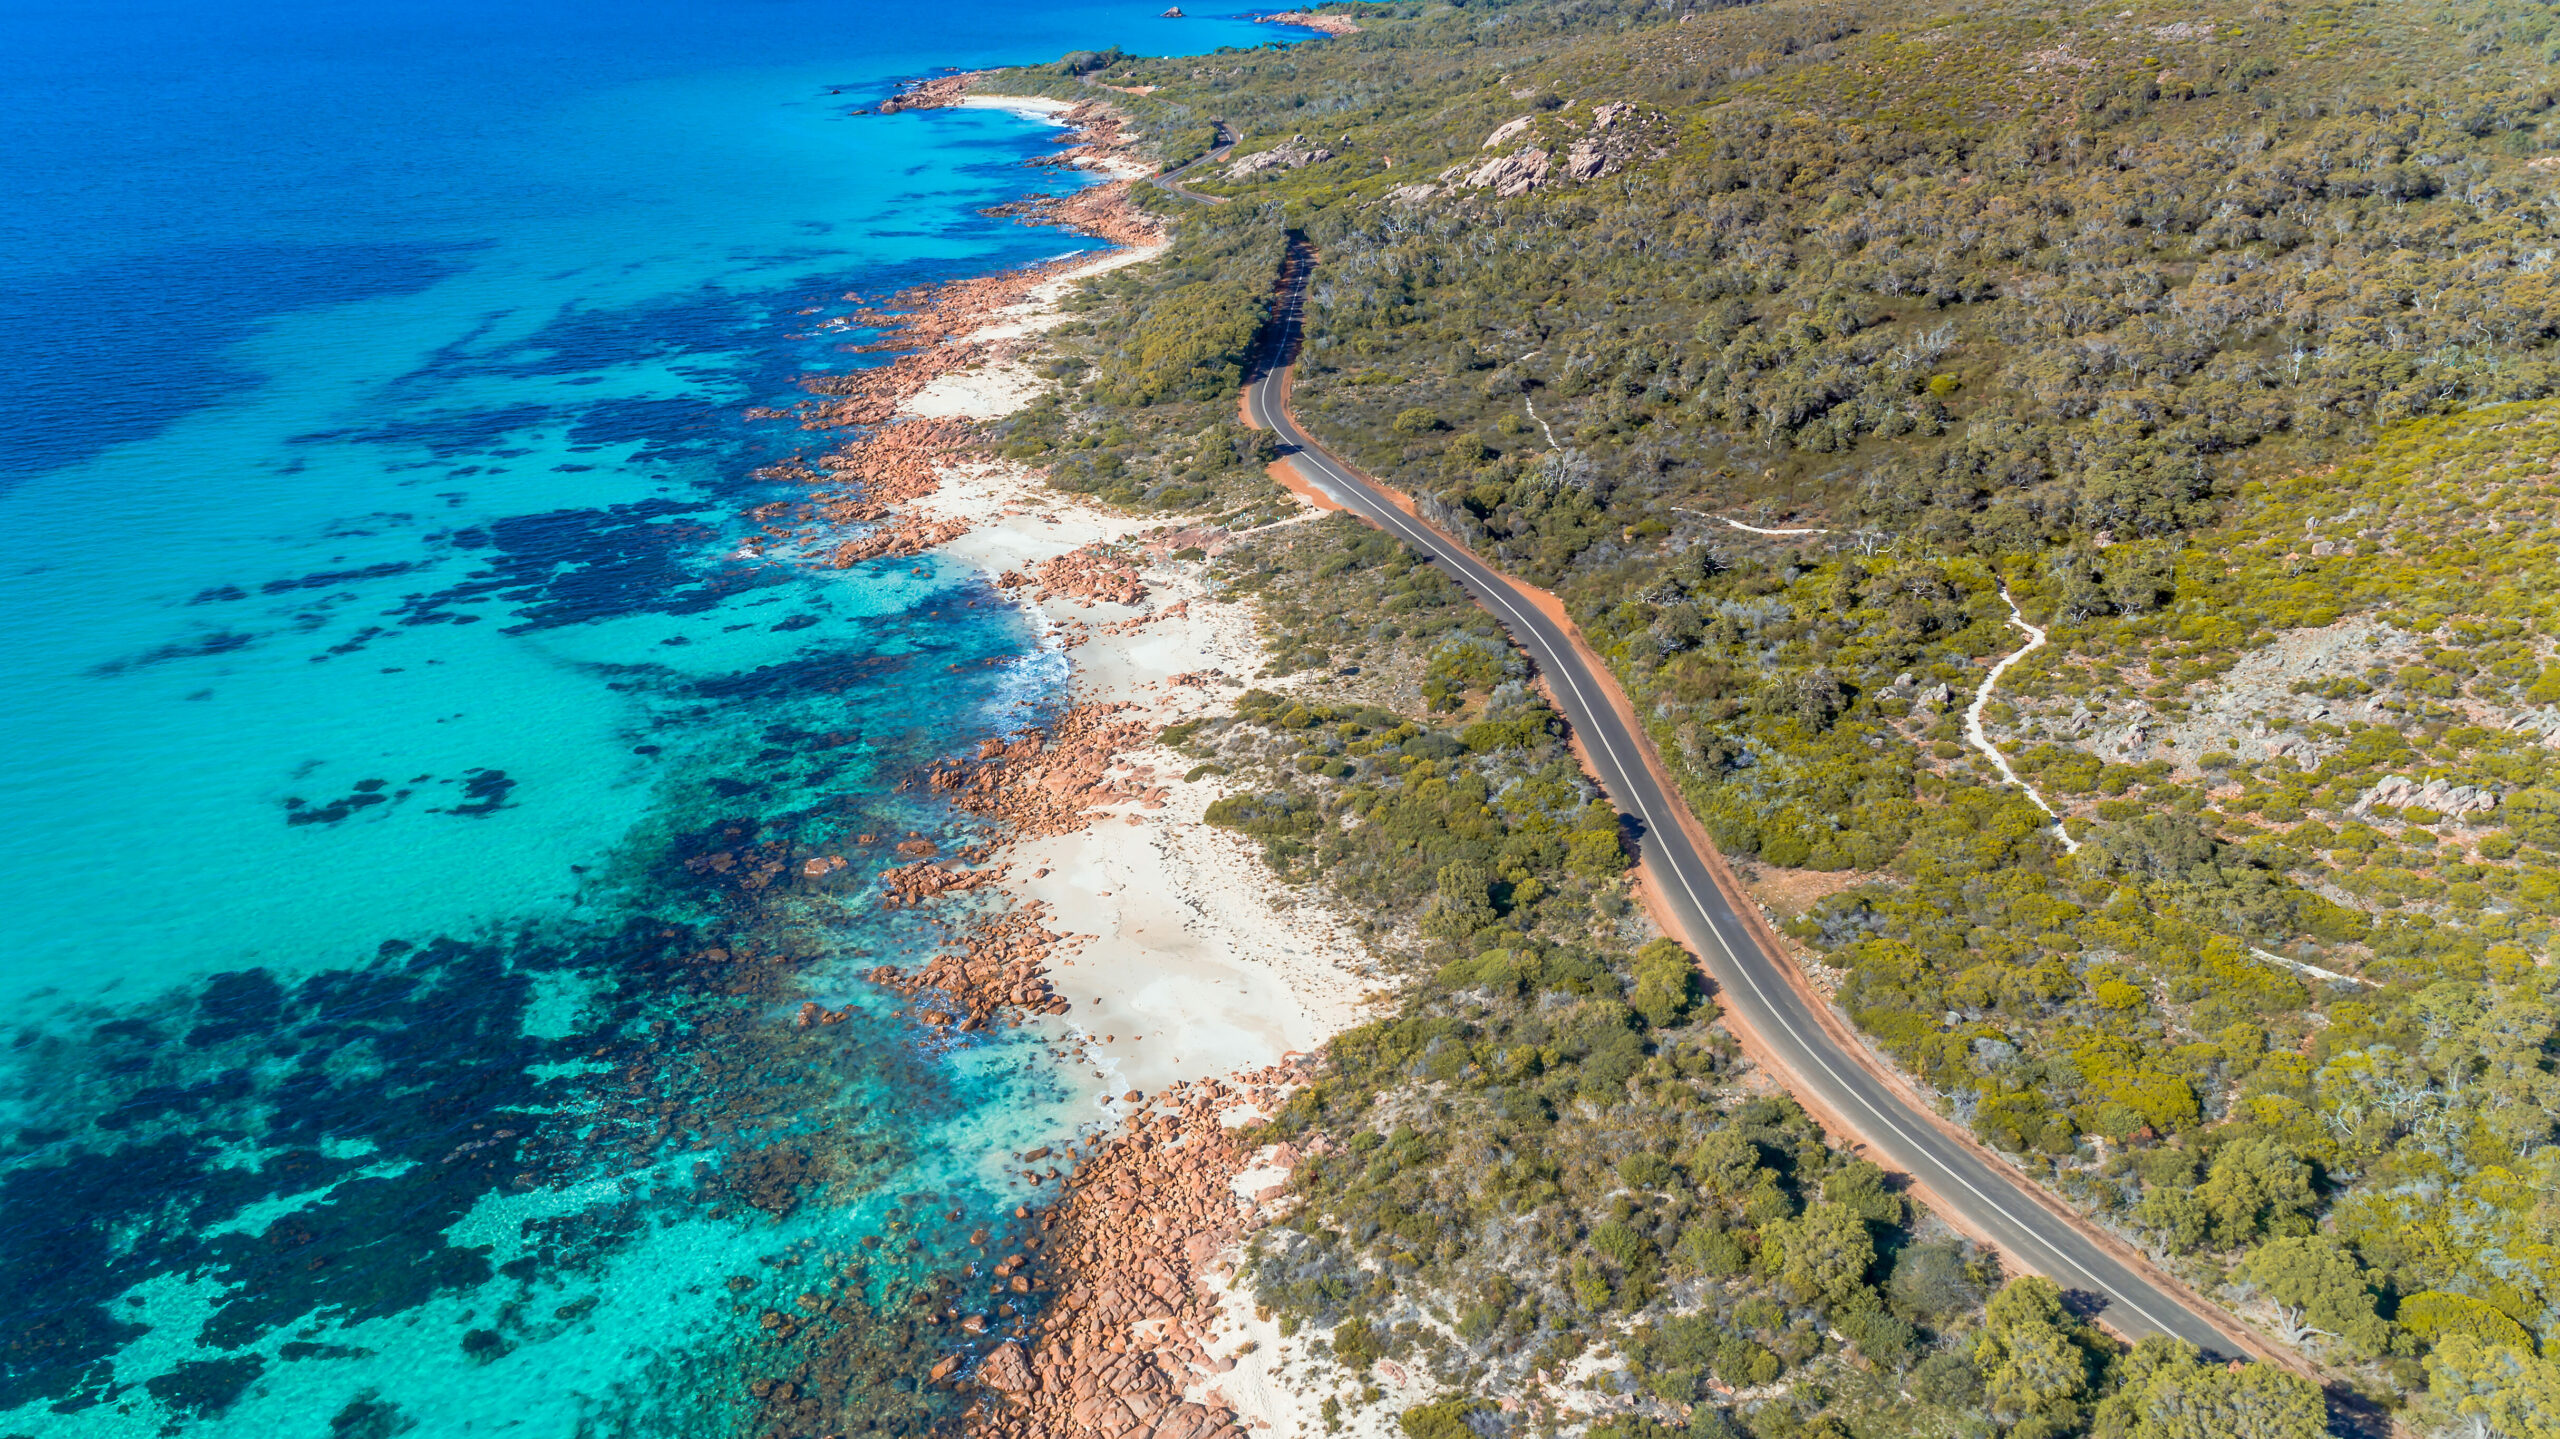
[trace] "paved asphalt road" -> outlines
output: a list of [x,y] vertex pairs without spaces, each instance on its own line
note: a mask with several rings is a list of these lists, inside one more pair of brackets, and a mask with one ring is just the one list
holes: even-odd
[[1214,122],[1216,143],[1212,149],[1175,170],[1151,178],[1152,184],[1195,201],[1211,204],[1226,204],[1228,197],[1207,194],[1190,189],[1180,178],[1206,165],[1212,165],[1224,161],[1239,140],[1235,133],[1223,120]]
[[1268,361],[1248,382],[1244,404],[1250,421],[1276,431],[1299,473],[1346,508],[1432,557],[1532,655],[1584,744],[1607,793],[1641,824],[1643,845],[1679,924],[1717,984],[1719,1003],[1792,1073],[1796,1092],[1850,1123],[1880,1163],[1912,1175],[1964,1228],[1989,1237],[2014,1260],[2091,1299],[2101,1320],[2128,1338],[2167,1332],[2214,1356],[2244,1357],[2199,1300],[2178,1296],[2141,1275],[2039,1199],[2025,1180],[1952,1138],[1893,1092],[1857,1055],[1823,1029],[1779,958],[1765,950],[1676,820],[1675,800],[1664,792],[1608,694],[1559,627],[1512,585],[1444,535],[1417,521],[1304,435],[1282,404],[1282,383],[1296,349],[1305,265],[1285,284]]

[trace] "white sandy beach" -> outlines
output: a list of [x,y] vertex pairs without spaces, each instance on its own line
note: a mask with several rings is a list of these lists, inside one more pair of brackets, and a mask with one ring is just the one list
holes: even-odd
[[[1050,928],[1090,938],[1052,965],[1051,984],[1072,1006],[1069,1022],[1105,1075],[1096,1102],[1133,1087],[1143,1091],[1279,1062],[1362,1020],[1382,981],[1357,934],[1304,893],[1276,882],[1249,840],[1204,823],[1203,812],[1223,792],[1216,777],[1184,781],[1193,762],[1166,749],[1133,752],[1115,774],[1170,791],[1159,809],[1121,803],[1073,834],[1019,841],[996,857],[1011,866],[1008,894],[1047,907]],[[1210,594],[1197,561],[1158,560],[1142,569],[1149,598],[1137,608],[1067,597],[1031,602],[1048,644],[1066,646],[1078,702],[1131,703],[1159,725],[1225,709],[1261,666],[1251,607]],[[990,461],[946,468],[939,492],[910,506],[917,515],[966,521],[971,528],[938,551],[997,577],[1091,545],[1137,542],[1165,525],[1082,502],[1016,465]],[[1048,387],[1026,353],[1038,335],[1065,318],[1058,304],[1078,280],[1155,257],[1159,246],[1123,250],[1048,282],[968,338],[1009,341],[987,365],[937,376],[905,408],[919,417],[997,418],[1029,403]]]
[[963,95],[954,102],[956,108],[992,109],[1012,112],[1034,118],[1052,120],[1075,106],[1070,102],[1035,96],[1011,96],[973,92]]
[[[1119,802],[1074,833],[1019,840],[993,857],[1009,867],[1004,889],[1016,904],[1044,906],[1046,927],[1078,937],[1058,947],[1048,977],[1070,1012],[1036,1024],[1062,1027],[1090,1061],[1067,1076],[1088,1085],[1095,1117],[1128,1114],[1127,1090],[1156,1095],[1175,1083],[1260,1069],[1305,1052],[1373,1014],[1391,986],[1354,930],[1306,890],[1279,884],[1248,839],[1205,823],[1204,810],[1224,792],[1219,776],[1186,781],[1191,759],[1149,745],[1125,754],[1109,778],[1162,799]],[[1173,561],[1164,523],[1123,515],[1049,488],[1043,477],[1006,462],[972,462],[942,468],[938,492],[907,505],[910,518],[964,521],[969,528],[937,550],[990,576],[1029,575],[1045,561],[1099,544],[1140,565],[1147,598],[1137,606],[1015,589],[1039,621],[1043,644],[1064,651],[1078,703],[1125,703],[1157,725],[1227,709],[1244,685],[1288,686],[1258,679],[1262,656],[1251,606],[1211,594],[1200,560]],[[1194,1385],[1192,1397],[1224,1400],[1246,1426],[1276,1438],[1320,1432],[1329,1365],[1308,1362],[1306,1334],[1286,1342],[1232,1281],[1216,1290],[1224,1313],[1212,1344],[1235,1361],[1230,1371]],[[1050,384],[1033,368],[1039,335],[1065,319],[1059,303],[1079,279],[1156,257],[1162,246],[1125,249],[1049,281],[966,338],[995,343],[985,364],[936,376],[901,411],[914,417],[998,418],[1032,402]],[[1354,1439],[1392,1439],[1391,1406],[1356,1411]],[[1401,1400],[1425,1397],[1426,1375],[1383,1374]],[[1027,102],[973,96],[970,102],[1017,108]]]

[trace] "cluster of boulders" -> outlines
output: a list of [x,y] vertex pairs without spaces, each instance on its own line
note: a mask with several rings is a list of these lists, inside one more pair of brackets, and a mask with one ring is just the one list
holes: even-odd
[[[1015,219],[1020,223],[1064,228],[1096,236],[1117,245],[1137,248],[1162,242],[1165,232],[1156,220],[1130,203],[1131,181],[1125,179],[1087,188],[1066,196],[1040,196],[984,209],[981,214]],[[1090,263],[1090,256],[1074,256],[1061,263],[1068,268]]]
[[1664,157],[1670,153],[1672,137],[1669,119],[1658,112],[1642,110],[1631,102],[1619,101],[1595,107],[1589,128],[1574,140],[1565,160],[1564,173],[1573,180],[1588,181],[1614,173],[1639,159]]
[[1932,724],[1955,704],[1957,693],[1951,685],[1942,681],[1920,681],[1911,672],[1905,671],[1897,676],[1894,682],[1876,693],[1877,700],[1905,699],[1914,706],[1912,724],[1924,728]]
[[716,851],[694,856],[686,861],[684,867],[693,875],[722,879],[749,893],[760,892],[783,874],[789,862],[789,846],[777,841],[744,849]]
[[829,555],[829,564],[839,569],[873,560],[911,556],[936,549],[967,534],[971,526],[965,521],[953,517],[909,514],[896,516],[860,536],[839,543]]
[[2447,820],[2462,819],[2494,810],[2501,800],[2498,792],[2486,788],[2434,778],[2421,783],[2408,776],[2395,774],[2384,777],[2364,793],[2348,810],[2357,819],[2370,817],[2377,806],[2388,806],[2403,812],[2413,809],[2429,811]]
[[1212,1353],[1210,1329],[1218,1307],[1197,1281],[1213,1259],[1258,1222],[1259,1205],[1233,1188],[1253,1158],[1225,1121],[1241,1105],[1268,1114],[1300,1075],[1286,1066],[1169,1089],[1120,1133],[1101,1138],[1075,1167],[1065,1197],[1039,1223],[1045,1243],[1028,1258],[1052,1298],[1031,1335],[994,1346],[965,1376],[987,1394],[969,1413],[973,1433],[992,1439],[1242,1439],[1246,1430],[1216,1382],[1235,1362]]
[[2560,707],[2546,707],[2523,714],[2513,722],[2512,728],[2518,731],[2535,733],[2546,747],[2560,748]]
[[1068,1004],[1054,993],[1047,978],[1049,959],[1058,947],[1079,938],[1046,930],[1046,908],[1036,904],[979,918],[953,947],[940,951],[914,970],[880,965],[864,977],[913,1000],[928,995],[951,1008],[927,1008],[918,1016],[933,1030],[956,1024],[961,1032],[974,1032],[997,1022],[1020,1023],[1029,1013],[1064,1014]]
[[1121,702],[1073,705],[1048,731],[1025,731],[1009,740],[984,742],[975,760],[953,760],[938,765],[927,773],[930,791],[947,795],[964,812],[1001,824],[1020,836],[1066,834],[1082,828],[1095,807],[1163,796],[1158,792],[1118,784],[1109,777],[1121,754],[1151,739],[1156,728],[1149,722],[1121,717],[1138,706]]
[[1458,177],[1453,183],[1460,187],[1491,191],[1499,198],[1513,198],[1542,187],[1552,172],[1551,155],[1547,150],[1529,147],[1487,161],[1475,169]]
[[1275,147],[1237,158],[1227,168],[1229,179],[1244,180],[1269,172],[1301,168],[1333,158],[1334,151],[1308,141],[1301,133]]
[[1595,106],[1587,124],[1578,124],[1564,111],[1543,128],[1535,115],[1525,115],[1504,123],[1489,134],[1480,149],[1501,152],[1486,160],[1449,167],[1432,181],[1396,187],[1388,192],[1389,199],[1413,202],[1468,190],[1492,192],[1497,198],[1512,198],[1537,190],[1558,179],[1586,182],[1604,177],[1639,161],[1669,155],[1675,138],[1673,123],[1665,114],[1623,100]]
[[1028,576],[1013,570],[1004,571],[997,581],[999,588],[1012,589],[1036,585],[1038,601],[1060,596],[1079,599],[1086,608],[1100,600],[1132,608],[1144,604],[1148,593],[1137,566],[1094,543],[1041,562]]
[[[2408,662],[2415,655],[2410,635],[2369,618],[2356,618],[2323,628],[2290,631],[2244,654],[2221,677],[2193,686],[2183,697],[2183,711],[2169,715],[2141,701],[2094,707],[2082,698],[2058,715],[2047,705],[2043,725],[2020,728],[2018,742],[2031,743],[2036,732],[2071,741],[2100,760],[2135,765],[2163,758],[2189,774],[2201,771],[2205,757],[2221,752],[2249,764],[2284,756],[2307,768],[2344,748],[2345,739],[2322,732],[2317,726],[2389,721],[2395,696],[2389,685],[2357,696],[2352,681]],[[2126,684],[2144,689],[2168,677],[2148,670],[2127,675]]]
[[978,437],[969,422],[945,417],[907,420],[877,430],[862,441],[819,456],[816,479],[852,488],[818,491],[810,497],[819,517],[830,524],[873,523],[892,513],[896,506],[937,493],[941,468],[974,448]]
[[956,870],[932,860],[882,871],[880,878],[885,892],[881,907],[891,909],[913,906],[943,895],[965,892],[997,883],[1003,876],[1002,867],[974,870]]

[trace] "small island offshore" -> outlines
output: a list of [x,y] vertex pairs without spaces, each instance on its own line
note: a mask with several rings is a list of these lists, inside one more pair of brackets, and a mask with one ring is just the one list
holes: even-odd
[[1116,251],[894,298],[895,361],[809,382],[798,422],[851,437],[793,472],[810,498],[761,515],[771,538],[848,564],[939,551],[1026,605],[1074,677],[1065,717],[946,756],[916,781],[1003,837],[965,855],[914,854],[884,877],[895,904],[946,907],[967,938],[920,967],[877,970],[928,1031],[1034,1025],[1106,1085],[1105,1121],[1013,1161],[1033,1190],[1020,1245],[934,1318],[950,1341],[933,1374],[983,1436],[2078,1436],[2549,1435],[2560,1431],[2560,1101],[2551,946],[2560,900],[2560,290],[2559,30],[2515,7],[2199,3],[2114,11],[1774,0],[1733,6],[1369,3],[1270,17],[1325,32],[1308,44],[1148,60],[1110,51],[917,83],[879,110],[1009,107],[1067,127],[1057,159],[1104,178],[1018,215],[1107,238]]

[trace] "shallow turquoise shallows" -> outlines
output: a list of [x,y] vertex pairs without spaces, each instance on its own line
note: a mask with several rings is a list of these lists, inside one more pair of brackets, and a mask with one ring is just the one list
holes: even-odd
[[913,284],[1061,255],[1095,242],[979,213],[1079,179],[1025,166],[1058,132],[1000,111],[856,115],[907,76],[1113,45],[1162,54],[1273,40],[1241,19],[1157,20],[1154,4],[851,3],[11,4],[0,29],[0,334],[12,375],[0,407],[0,842],[7,897],[0,957],[0,1435],[693,1435],[921,1432],[950,1416],[927,1371],[975,1343],[953,1316],[1013,1320],[983,1274],[1021,1203],[1003,1158],[1080,1119],[1087,1094],[1019,1038],[929,1048],[861,972],[928,953],[941,931],[871,893],[900,838],[965,843],[967,822],[903,786],[923,764],[1058,704],[1064,672],[996,591],[928,559],[828,571],[746,551],[746,510],[789,493],[753,472],[822,438],[745,412],[798,399],[796,376],[875,361],[820,324]]

